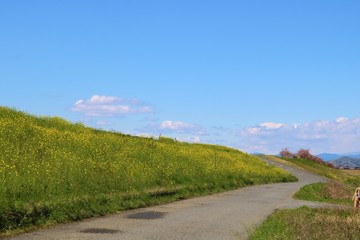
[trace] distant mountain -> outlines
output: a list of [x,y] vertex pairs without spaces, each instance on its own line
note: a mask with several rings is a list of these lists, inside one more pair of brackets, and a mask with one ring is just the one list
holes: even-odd
[[360,158],[360,154],[358,153],[354,154],[356,153],[351,153],[353,154],[344,154],[344,156],[347,156],[353,158]]
[[321,158],[325,161],[330,161],[338,159],[342,157],[356,158],[360,158],[360,152],[356,152],[352,153],[339,154],[329,153],[322,153],[318,155],[317,156]]
[[334,164],[335,167],[344,168],[354,169],[355,168],[360,168],[360,158],[353,158],[345,156],[344,157],[337,158],[339,159],[328,161],[333,164]]
[[329,161],[341,158],[342,156],[343,155],[335,154],[327,153],[323,153],[318,155],[317,156],[321,158],[325,161]]
[[360,156],[360,152],[352,152],[350,153],[345,153],[342,155],[351,156],[349,155],[354,156],[355,155]]

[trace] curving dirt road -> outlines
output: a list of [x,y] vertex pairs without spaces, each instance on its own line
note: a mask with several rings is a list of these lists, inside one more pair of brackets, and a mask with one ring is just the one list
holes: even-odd
[[317,206],[321,203],[300,201],[292,199],[292,195],[302,186],[311,183],[322,181],[324,180],[320,177],[294,168],[273,163],[290,172],[299,178],[299,182],[262,185],[244,188],[214,195],[190,199],[159,206],[123,212],[100,218],[96,218],[69,224],[61,225],[48,229],[41,230],[11,238],[15,240],[78,240],[83,239],[110,240],[114,239],[121,240],[138,240],[142,239],[163,240],[187,239],[192,240],[219,240],[242,239],[246,238],[248,229],[266,219],[275,209],[296,207],[304,205]]

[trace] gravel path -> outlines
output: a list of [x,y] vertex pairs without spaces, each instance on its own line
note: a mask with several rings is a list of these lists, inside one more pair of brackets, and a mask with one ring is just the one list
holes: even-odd
[[209,196],[195,198],[176,202],[164,205],[128,211],[100,218],[96,218],[74,223],[56,226],[49,229],[45,229],[11,238],[15,240],[96,240],[110,240],[114,239],[121,240],[140,240],[144,239],[155,240],[173,240],[177,239],[202,240],[220,240],[245,239],[249,228],[264,221],[275,209],[299,207],[304,205],[313,206],[319,206],[324,204],[295,200],[291,197],[299,188],[307,184],[322,181],[321,177],[291,167],[273,163],[290,172],[299,178],[299,182],[261,185],[239,189]]

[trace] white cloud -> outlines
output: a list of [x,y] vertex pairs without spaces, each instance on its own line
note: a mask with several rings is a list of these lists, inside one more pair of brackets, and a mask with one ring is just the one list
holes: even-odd
[[73,106],[72,111],[76,112],[80,112],[87,116],[97,117],[102,116],[106,116],[125,115],[135,113],[149,113],[154,112],[153,108],[144,104],[143,104],[136,100],[124,99],[116,97],[110,96],[105,96],[94,95],[90,99],[86,100],[81,99],[75,102]]
[[163,121],[160,125],[160,129],[164,130],[175,131],[183,131],[192,130],[197,128],[195,125],[184,122],[178,121]]
[[264,128],[271,129],[275,129],[280,128],[284,126],[284,124],[280,123],[266,122],[267,123],[263,123],[259,124],[259,126]]
[[144,131],[151,132],[155,135],[162,133],[167,134],[179,134],[200,135],[207,135],[207,133],[205,129],[198,125],[185,122],[181,121],[174,121],[166,120],[168,121],[150,123],[147,127],[139,129],[137,130],[141,132]]
[[249,128],[245,130],[247,133],[251,134],[255,134],[259,132],[260,132],[261,128]]
[[98,121],[97,122],[96,120],[95,125],[100,126],[108,126],[114,124],[112,122],[101,120]]
[[108,96],[103,96],[95,95],[91,97],[88,101],[89,103],[94,104],[109,104],[113,103],[117,101],[121,101],[121,99],[116,97]]
[[197,136],[190,136],[192,137],[188,137],[187,140],[188,142],[199,143],[201,142],[201,138]]
[[311,149],[313,153],[328,152],[336,152],[340,153],[345,152],[359,151],[360,133],[360,118],[352,119],[342,117],[332,121],[318,121],[299,124],[287,124],[265,123],[261,124],[258,126],[244,129],[238,132],[237,135],[240,139],[236,146],[248,152],[278,153],[282,148],[289,147],[290,149],[297,150],[300,148],[306,148]]
[[154,129],[156,129],[161,132],[165,133],[169,133],[188,134],[204,135],[208,134],[206,132],[203,128],[198,125],[180,121],[172,121],[169,120],[161,122],[159,125],[153,125]]
[[138,133],[136,134],[135,135],[135,136],[148,138],[152,138],[154,136],[150,133]]
[[336,119],[336,122],[339,123],[345,123],[348,119],[344,117],[340,117]]

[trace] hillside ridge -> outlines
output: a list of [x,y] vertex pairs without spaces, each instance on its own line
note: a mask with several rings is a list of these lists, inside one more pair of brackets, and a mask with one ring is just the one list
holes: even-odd
[[353,153],[340,154],[334,153],[323,153],[316,155],[321,158],[325,161],[330,161],[338,159],[342,157],[345,157],[356,158],[360,159],[360,154],[357,152]]
[[353,158],[345,156],[343,157],[341,157],[335,160],[330,161],[330,163],[334,164],[334,166],[338,168],[353,169],[360,169],[360,159],[358,158]]

